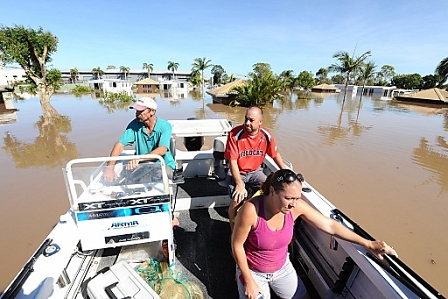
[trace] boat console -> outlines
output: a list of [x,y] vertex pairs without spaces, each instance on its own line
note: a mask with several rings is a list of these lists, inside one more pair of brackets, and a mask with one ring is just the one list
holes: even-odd
[[[170,264],[174,261],[174,249],[172,223],[171,194],[169,183],[163,159],[157,155],[106,157],[98,158],[78,159],[69,162],[65,170],[65,175],[71,210],[80,236],[81,245],[83,250],[88,250],[131,245],[152,242],[168,242]],[[155,161],[140,163],[136,169],[131,170],[127,169],[128,162],[137,158],[150,158]],[[105,182],[104,175],[108,167],[114,167],[115,179],[111,182]],[[116,165],[108,166],[107,161],[116,160]]]

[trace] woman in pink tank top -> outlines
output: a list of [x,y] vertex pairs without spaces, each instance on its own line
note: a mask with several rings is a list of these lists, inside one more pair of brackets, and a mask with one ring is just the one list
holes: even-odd
[[263,195],[255,197],[245,203],[237,215],[234,229],[232,233],[232,250],[237,266],[236,276],[240,298],[256,299],[261,295],[265,299],[270,297],[270,288],[281,298],[309,298],[305,288],[290,262],[288,254],[288,246],[292,239],[294,222],[299,216],[321,230],[338,238],[364,246],[380,258],[384,254],[396,255],[395,251],[383,241],[371,241],[361,237],[332,219],[324,216],[301,199],[303,176],[287,169],[283,169],[270,174],[262,186]]

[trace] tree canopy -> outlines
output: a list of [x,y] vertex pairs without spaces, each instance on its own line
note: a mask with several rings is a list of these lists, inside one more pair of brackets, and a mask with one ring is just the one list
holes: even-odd
[[25,72],[30,87],[30,91],[39,93],[41,105],[49,105],[50,98],[63,84],[62,76],[59,70],[55,69],[47,70],[47,64],[52,61],[52,54],[57,51],[58,40],[57,37],[39,27],[37,30],[17,25],[13,27],[8,27],[4,26],[0,27],[0,60],[8,64],[14,63],[18,63]]
[[171,71],[172,71],[173,75],[173,79],[174,77],[174,72],[177,71],[178,67],[179,67],[179,63],[171,61],[168,61],[168,64],[167,69]]
[[350,81],[351,75],[359,69],[363,63],[366,58],[370,56],[371,52],[370,51],[364,52],[361,56],[357,57],[348,55],[348,52],[342,51],[343,52],[338,52],[333,55],[333,58],[337,59],[338,63],[332,64],[329,68],[330,71],[337,72],[341,74],[341,75],[345,75],[346,80],[345,84],[343,104],[345,102],[347,90],[347,87]]
[[211,61],[209,58],[208,60],[204,57],[202,58],[197,58],[195,59],[193,64],[192,65],[192,70],[199,70],[201,73],[202,87],[204,87],[204,73],[203,75],[204,70],[212,66]]
[[268,104],[272,104],[274,100],[283,101],[283,97],[281,96],[281,92],[284,86],[282,81],[277,78],[271,71],[261,78],[254,74],[252,74],[252,80],[246,84],[233,88],[237,93],[236,97],[230,104],[234,106],[239,106],[248,107],[254,105],[262,107]]
[[439,76],[440,79],[439,86],[442,86],[448,79],[448,57],[446,57],[439,63],[435,71],[435,74]]

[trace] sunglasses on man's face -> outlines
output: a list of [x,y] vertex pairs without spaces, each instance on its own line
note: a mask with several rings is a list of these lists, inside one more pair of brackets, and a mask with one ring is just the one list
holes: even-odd
[[301,173],[297,173],[297,174],[291,171],[284,174],[280,175],[276,178],[276,182],[280,183],[281,182],[288,182],[290,183],[296,180],[297,179],[301,184],[304,180],[303,176]]

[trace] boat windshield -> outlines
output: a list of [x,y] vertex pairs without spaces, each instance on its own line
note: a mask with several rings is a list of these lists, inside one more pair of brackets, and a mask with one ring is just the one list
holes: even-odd
[[149,162],[141,163],[135,168],[131,169],[128,159],[127,161],[118,161],[114,167],[107,166],[107,162],[99,161],[97,163],[89,161],[76,163],[66,168],[65,177],[71,205],[75,210],[83,210],[87,207],[95,207],[92,203],[115,201],[122,201],[128,199],[165,195],[169,193],[167,174],[161,163],[157,162]]

